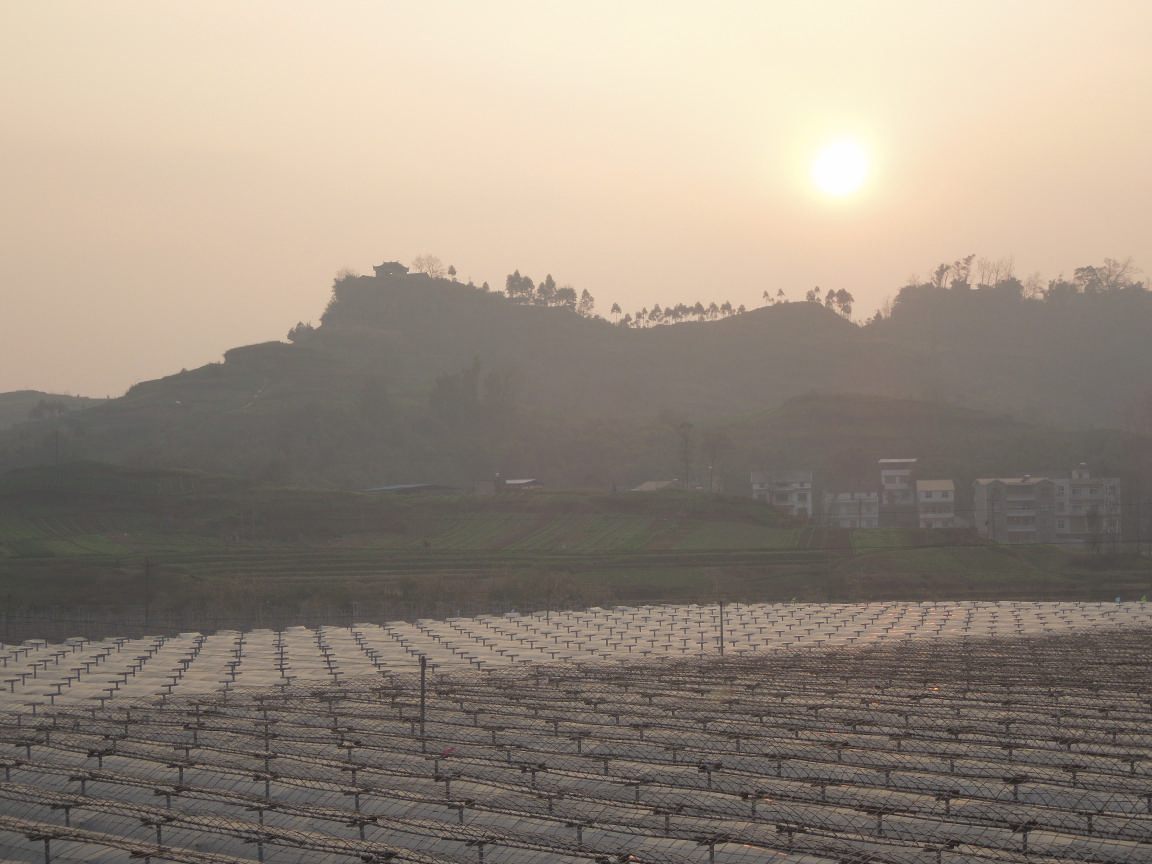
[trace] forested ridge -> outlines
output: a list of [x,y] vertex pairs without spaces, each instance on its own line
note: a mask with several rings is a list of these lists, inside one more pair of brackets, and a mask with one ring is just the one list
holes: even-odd
[[[340,273],[320,322],[295,326],[286,341],[237,347],[219,362],[133,387],[125,396],[70,413],[45,412],[0,434],[0,469],[79,459],[240,474],[281,483],[361,488],[422,481],[468,487],[495,475],[536,477],[554,486],[628,487],[647,479],[676,477],[698,486],[707,476],[740,493],[751,469],[797,467],[847,474],[883,455],[914,455],[952,476],[1054,471],[1085,460],[1101,471],[1141,473],[1151,423],[1152,295],[1126,262],[1078,269],[1071,279],[1018,279],[1002,266],[968,257],[900,288],[890,305],[861,324],[851,322],[851,294],[813,289],[800,301],[765,290],[766,306],[742,311],[729,303],[661,304],[641,315],[599,314],[590,292],[510,273],[503,292],[456,281],[453,273],[410,272],[400,265],[382,266],[374,277]],[[668,308],[704,310],[677,318]]]

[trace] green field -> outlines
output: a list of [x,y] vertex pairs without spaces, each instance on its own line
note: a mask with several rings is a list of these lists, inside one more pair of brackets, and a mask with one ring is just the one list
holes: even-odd
[[903,530],[850,531],[805,526],[751,500],[686,492],[628,493],[541,492],[490,497],[371,494],[279,488],[242,480],[179,472],[132,470],[88,463],[0,476],[0,606],[8,639],[28,622],[87,628],[106,626],[197,629],[346,620],[350,616],[381,619],[599,605],[735,600],[752,602],[1009,599],[1109,599],[1142,596],[1152,591],[1150,560],[1134,556],[1091,555],[1048,547],[1003,547],[977,543],[971,536]]

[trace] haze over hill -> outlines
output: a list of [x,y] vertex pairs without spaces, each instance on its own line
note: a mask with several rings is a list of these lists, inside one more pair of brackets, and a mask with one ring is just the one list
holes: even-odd
[[80,413],[48,417],[11,429],[0,438],[0,466],[6,468],[79,458],[246,474],[280,482],[329,484],[357,488],[418,481],[469,485],[496,474],[540,477],[553,485],[626,486],[655,477],[720,480],[739,492],[753,467],[806,467],[851,475],[883,454],[915,455],[954,475],[1054,470],[1089,459],[1098,470],[1138,471],[1152,418],[1149,384],[1140,370],[1152,369],[1152,292],[1129,278],[1092,282],[1093,267],[1032,296],[1013,278],[975,289],[957,276],[903,289],[889,313],[856,326],[823,302],[783,302],[725,317],[629,328],[565,305],[547,305],[397,268],[373,277],[342,275],[319,325],[294,327],[290,340],[235,348],[216,363],[147,383]]

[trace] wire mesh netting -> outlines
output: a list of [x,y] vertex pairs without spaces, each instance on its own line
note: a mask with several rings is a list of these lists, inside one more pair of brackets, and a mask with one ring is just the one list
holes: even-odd
[[1152,862],[1152,609],[1142,604],[982,604],[970,603],[622,608],[332,628],[4,645],[0,707],[0,861],[345,862],[909,862]]

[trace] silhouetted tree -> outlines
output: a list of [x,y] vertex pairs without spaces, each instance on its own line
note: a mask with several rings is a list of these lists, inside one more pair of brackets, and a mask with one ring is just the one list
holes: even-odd
[[1017,277],[1012,276],[998,281],[992,290],[1002,296],[1014,299],[1019,299],[1023,297],[1024,291],[1024,286]]
[[547,274],[545,279],[536,288],[535,296],[533,301],[535,305],[544,306],[549,306],[553,304],[557,288],[556,284],[551,274]]
[[1079,289],[1076,284],[1067,280],[1062,275],[1053,280],[1049,281],[1044,297],[1045,301],[1053,304],[1066,302],[1079,293]]
[[567,285],[556,288],[553,297],[553,303],[557,306],[572,311],[577,311],[579,301],[574,287]]
[[850,320],[851,318],[854,299],[853,295],[845,289],[839,289],[834,296],[834,300],[837,311],[844,317]]
[[970,275],[973,261],[975,256],[971,254],[953,263],[951,270],[952,278],[950,284],[951,290],[967,290],[971,288],[970,279]]
[[304,341],[314,333],[315,329],[311,323],[297,322],[299,323],[289,330],[287,336],[288,341],[295,343]]
[[439,258],[434,255],[422,255],[414,259],[411,268],[413,272],[426,274],[430,277],[435,278],[442,278],[445,274],[444,266]]
[[992,259],[981,257],[977,262],[977,288],[987,288],[995,286],[1001,279],[1010,278],[1013,274],[1013,261],[1011,257],[998,259]]
[[1103,293],[1142,287],[1141,283],[1132,278],[1138,271],[1130,257],[1122,261],[1105,257],[1103,266],[1098,267],[1090,266],[1077,268],[1074,272],[1074,281],[1083,293]]
[[513,274],[507,275],[505,293],[512,302],[522,304],[531,303],[535,295],[535,286],[531,278],[522,276],[517,269]]
[[941,263],[933,272],[930,282],[930,286],[939,290],[943,290],[948,285],[948,277],[952,270],[952,265],[947,263]]

